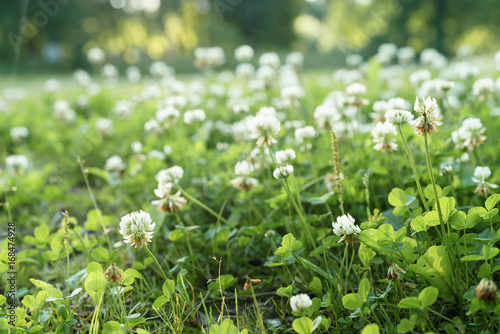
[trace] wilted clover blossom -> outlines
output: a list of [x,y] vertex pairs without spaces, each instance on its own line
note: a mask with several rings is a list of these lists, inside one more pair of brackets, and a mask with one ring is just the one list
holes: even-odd
[[120,233],[123,235],[125,243],[129,243],[135,247],[145,245],[150,242],[154,232],[155,223],[151,219],[150,215],[144,211],[140,210],[140,211],[131,213],[126,215],[121,218],[120,227]]

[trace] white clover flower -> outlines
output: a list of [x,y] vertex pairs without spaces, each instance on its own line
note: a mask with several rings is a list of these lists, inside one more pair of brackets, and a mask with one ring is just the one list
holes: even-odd
[[341,236],[340,242],[344,241],[347,245],[349,243],[353,243],[358,236],[361,231],[359,227],[355,225],[355,221],[350,214],[349,214],[338,217],[336,222],[332,222],[333,231],[337,236]]
[[101,49],[96,47],[92,47],[87,53],[87,58],[90,64],[95,65],[100,65],[104,63],[106,57],[104,51]]
[[17,126],[19,127],[15,127],[11,128],[10,133],[10,135],[12,139],[15,143],[18,143],[29,136],[29,131],[27,127],[23,126]]
[[346,87],[346,93],[351,96],[360,96],[366,94],[366,86],[360,83],[356,82],[355,82]]
[[127,166],[125,162],[124,163],[120,156],[114,155],[106,160],[105,167],[106,170],[113,172],[119,172],[123,171],[126,167]]
[[224,51],[221,47],[209,47],[207,48],[196,48],[194,53],[195,55],[195,67],[202,69],[207,68],[212,68],[221,66],[225,63],[226,59]]
[[87,96],[85,95],[79,95],[76,99],[76,105],[79,110],[86,110],[89,106],[89,100]]
[[151,203],[158,206],[158,211],[163,212],[173,213],[181,210],[187,202],[187,200],[181,196],[181,192],[179,190],[176,194],[172,194],[172,183],[161,184],[160,182],[157,189],[154,190],[155,195],[161,199],[153,201]]
[[49,79],[45,82],[44,87],[44,88],[47,92],[52,93],[56,92],[56,91],[60,90],[61,86],[60,82],[58,80],[54,79]]
[[255,74],[255,68],[252,64],[248,63],[241,63],[236,67],[235,72],[237,77],[240,78],[248,79],[254,76]]
[[259,65],[262,66],[269,66],[273,68],[278,69],[280,65],[280,60],[278,54],[274,52],[267,52],[269,53],[264,53],[260,56],[259,61]]
[[235,168],[235,174],[238,176],[230,181],[233,186],[239,190],[249,190],[253,188],[258,184],[258,180],[248,176],[253,172],[255,168],[254,168],[253,164],[247,161],[241,161],[236,163]]
[[59,100],[54,103],[54,110],[53,115],[54,119],[56,119],[66,124],[71,124],[75,122],[77,117],[76,112],[72,109],[71,108],[68,102],[63,100]]
[[131,143],[131,147],[132,151],[136,154],[140,153],[142,149],[142,145],[141,142],[137,141],[135,141]]
[[165,155],[162,151],[155,149],[154,149],[150,151],[146,154],[147,158],[155,158],[160,160],[164,160],[165,159]]
[[140,69],[136,66],[132,65],[132,66],[127,67],[126,72],[126,76],[128,81],[132,83],[136,83],[140,81],[141,79],[141,73]]
[[392,137],[397,135],[397,128],[393,124],[387,121],[383,123],[382,122],[376,123],[376,126],[372,130],[373,141],[376,145],[374,147],[375,150],[384,152],[388,152],[396,150],[398,146],[395,142],[396,140]]
[[174,166],[167,169],[161,170],[156,176],[156,178],[160,184],[173,183],[177,183],[183,176],[184,172],[181,166]]
[[431,79],[431,72],[425,69],[421,69],[412,73],[409,77],[410,82],[414,87],[418,87],[424,82]]
[[113,113],[118,117],[122,119],[126,119],[130,117],[131,116],[133,112],[133,108],[131,102],[126,100],[120,100],[115,103],[115,105],[113,109]]
[[414,117],[412,113],[408,111],[404,110],[388,110],[385,114],[385,118],[391,123],[396,125],[400,125],[405,124],[413,120]]
[[459,147],[463,147],[470,151],[474,149],[474,147],[478,147],[486,140],[486,136],[484,134],[485,128],[479,118],[470,117],[464,120],[461,127],[456,131],[452,132],[452,139]]
[[103,78],[108,79],[113,79],[117,77],[118,75],[118,70],[114,65],[110,64],[106,64],[102,67],[101,72]]
[[480,99],[490,99],[493,95],[495,91],[495,82],[490,78],[483,78],[476,80],[473,85],[472,90],[473,94],[479,98]]
[[283,99],[290,100],[296,100],[301,98],[305,96],[305,90],[299,85],[291,85],[285,87],[281,89],[281,96]]
[[166,108],[158,110],[155,114],[156,118],[158,122],[163,124],[167,128],[173,124],[179,119],[180,115],[180,111],[176,108],[173,106],[167,106]]
[[297,312],[301,312],[305,310],[311,306],[312,302],[310,298],[307,294],[300,294],[292,297],[291,297],[290,301],[290,305],[292,309],[292,311]]
[[288,164],[293,160],[296,158],[296,154],[294,150],[292,149],[288,149],[284,150],[281,150],[276,152],[275,155],[277,163],[281,165]]
[[246,62],[251,61],[254,55],[254,50],[251,46],[247,45],[241,45],[235,49],[234,55],[235,57],[238,62]]
[[126,215],[121,218],[120,227],[120,232],[123,236],[125,243],[129,243],[137,248],[137,246],[141,246],[141,247],[151,241],[154,231],[155,223],[151,219],[150,214],[141,210],[140,211],[131,213]]
[[166,155],[170,155],[172,153],[172,149],[170,145],[164,145],[163,148],[163,153]]
[[243,161],[237,162],[235,166],[235,174],[239,176],[247,176],[251,174],[255,169],[253,165],[249,162],[245,160]]
[[453,171],[453,166],[451,165],[444,165],[444,166],[440,168],[440,175],[442,176],[446,176],[450,175]]
[[294,51],[296,52],[292,52],[287,55],[285,61],[286,63],[294,66],[294,67],[298,69],[302,68],[304,61],[304,57],[302,53],[300,52]]
[[205,120],[206,116],[204,111],[200,109],[195,109],[193,110],[189,110],[184,113],[183,118],[185,123],[188,124],[192,124],[196,122],[202,122]]
[[341,120],[341,116],[337,109],[333,106],[327,105],[319,105],[315,110],[313,115],[319,127],[325,129],[331,129],[337,121]]
[[18,173],[18,172],[22,173],[28,166],[29,162],[27,157],[23,155],[11,155],[7,157],[6,158],[6,168],[8,171]]
[[154,133],[156,135],[160,135],[162,134],[164,130],[163,128],[156,119],[153,118],[151,119],[145,123],[144,128],[145,131],[148,132]]
[[113,134],[113,121],[107,118],[98,118],[95,124],[96,129],[104,136],[109,136]]
[[474,177],[472,177],[473,182],[477,183],[477,186],[475,190],[475,193],[486,196],[491,193],[491,188],[493,189],[498,188],[498,185],[490,183],[486,181],[491,175],[491,171],[489,167],[488,166],[484,167],[478,165],[475,169],[474,173]]
[[292,165],[283,165],[285,166],[280,166],[275,169],[273,173],[274,178],[279,179],[285,179],[287,178],[293,173],[294,169]]
[[258,115],[251,119],[248,124],[251,134],[251,138],[257,139],[257,146],[262,146],[267,147],[278,141],[271,136],[278,134],[280,128],[280,121],[273,115],[269,113],[270,108],[267,108],[265,113],[260,114],[263,109],[262,107]]
[[423,99],[423,104],[421,105],[417,97],[414,106],[415,111],[421,114],[421,116],[415,120],[409,122],[413,127],[414,131],[417,135],[421,135],[425,133],[430,134],[431,130],[436,132],[438,131],[437,126],[444,124],[436,119],[439,115],[439,111],[436,100],[437,99],[428,97],[425,99]]
[[314,138],[316,134],[314,127],[310,126],[304,126],[306,127],[302,127],[295,129],[294,133],[297,143],[302,143],[305,139],[310,138]]
[[86,87],[90,85],[92,81],[91,77],[90,76],[87,71],[79,69],[78,69],[73,72],[73,79],[75,80],[76,84],[82,87]]
[[363,63],[363,56],[362,56],[359,54],[350,54],[346,56],[345,61],[346,65],[352,67],[356,67]]

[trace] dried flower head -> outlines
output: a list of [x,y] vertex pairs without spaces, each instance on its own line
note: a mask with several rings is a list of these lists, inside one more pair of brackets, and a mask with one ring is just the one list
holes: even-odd
[[390,266],[387,273],[387,279],[389,280],[393,280],[397,278],[399,279],[400,278],[400,274],[406,274],[406,272],[395,263],[392,263],[392,260],[390,263]]
[[105,271],[104,275],[107,280],[112,283],[120,283],[124,280],[123,270],[115,265],[114,263],[111,263],[111,266]]
[[135,246],[135,247],[144,245],[151,241],[154,231],[155,223],[153,223],[149,214],[141,210],[137,212],[133,212],[122,217],[120,224],[120,233],[123,235],[125,243],[129,243]]
[[498,298],[497,293],[497,288],[496,284],[492,281],[486,278],[483,278],[475,289],[475,293],[478,299],[487,302],[496,302]]
[[179,191],[172,195],[172,183],[160,183],[157,189],[154,190],[155,195],[161,199],[153,201],[151,203],[158,206],[158,210],[162,212],[174,213],[175,212],[180,211],[187,202],[187,200],[181,196],[181,192]]
[[423,104],[421,105],[417,97],[414,106],[415,111],[421,114],[421,116],[415,120],[408,122],[413,126],[414,132],[418,135],[422,135],[425,133],[430,134],[430,131],[437,132],[437,126],[444,124],[436,119],[439,115],[439,112],[436,100],[437,99],[428,97],[425,99],[423,99]]

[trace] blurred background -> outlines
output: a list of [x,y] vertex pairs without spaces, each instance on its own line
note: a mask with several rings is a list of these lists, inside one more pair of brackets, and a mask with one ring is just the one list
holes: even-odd
[[228,66],[234,64],[233,49],[242,44],[249,44],[259,52],[275,51],[281,55],[293,50],[305,53],[305,68],[319,68],[343,65],[346,54],[359,53],[365,57],[373,55],[380,44],[390,42],[400,46],[410,45],[416,52],[431,47],[448,56],[453,56],[460,45],[468,45],[477,53],[497,51],[500,47],[500,0],[281,0],[12,0],[0,2],[0,71],[5,74],[50,73],[63,73],[79,68],[90,69],[85,53],[94,46],[106,51],[107,60],[121,69],[133,64],[145,68],[153,61],[161,60],[183,72],[193,71],[194,49],[201,46],[220,46],[225,50]]

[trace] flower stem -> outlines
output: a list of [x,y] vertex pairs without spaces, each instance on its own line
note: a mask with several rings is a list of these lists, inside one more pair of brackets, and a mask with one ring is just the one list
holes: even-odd
[[167,276],[161,267],[159,263],[156,258],[146,244],[145,243],[144,247],[148,253],[149,256],[151,257],[155,264],[158,269],[162,275],[163,277],[161,278],[166,279],[167,277]]
[[234,228],[236,227],[236,226],[228,221],[220,215],[210,208],[185,191],[178,183],[175,183],[175,184],[181,192],[182,194],[183,195],[196,204],[216,218],[219,219],[228,225]]
[[400,135],[402,139],[407,154],[410,162],[411,167],[413,171],[416,184],[422,201],[425,209],[428,213],[430,211],[426,200],[423,193],[420,183],[419,178],[413,157],[409,148],[406,140],[403,134],[401,127],[401,125],[397,125],[397,128]]
[[[425,152],[427,165],[429,174],[433,188],[438,215],[439,220],[441,229],[447,250],[447,254],[449,259],[450,265],[455,268],[458,268],[454,264],[455,256],[452,256],[453,250],[450,243],[449,238],[449,234],[447,234],[444,227],[444,223],[440,204],[435,180],[432,168],[429,151],[427,134],[428,133],[424,132]],[[453,270],[452,278],[455,286],[455,291],[452,291],[457,299],[461,298],[461,294],[458,288],[458,283],[456,275],[456,270]],[[460,302],[460,309],[462,309],[462,306]]]
[[288,195],[296,211],[300,218],[300,222],[302,223],[304,229],[306,230],[308,238],[310,239],[311,245],[316,249],[316,245],[313,237],[308,225],[303,216],[300,209],[297,204],[292,194],[291,194],[287,179],[283,179],[283,183],[287,192]]

